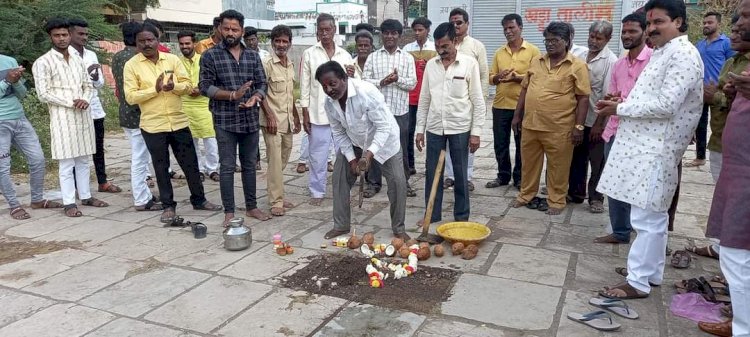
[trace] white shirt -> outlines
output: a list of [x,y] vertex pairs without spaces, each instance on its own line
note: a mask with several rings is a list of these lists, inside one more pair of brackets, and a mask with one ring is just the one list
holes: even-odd
[[673,39],[661,48],[655,49],[649,63],[640,75],[627,100],[617,106],[617,112],[620,122],[616,137],[597,189],[613,198],[641,208],[662,212],[669,208],[678,183],[677,168],[696,128],[702,112],[703,100],[703,64],[697,50],[688,40],[688,36],[681,36]]
[[[98,95],[98,89],[103,87],[105,83],[103,74],[101,67],[97,69],[98,75],[98,81],[91,81],[94,88],[94,90],[91,96],[89,103],[92,119],[98,119],[105,118],[106,114]],[[73,46],[69,46],[68,50],[70,54],[77,55],[83,59],[87,72],[89,67],[94,64],[100,64],[96,55],[93,51],[84,48],[84,52],[82,56]]]
[[327,96],[319,82],[315,78],[315,73],[318,67],[324,63],[332,60],[338,62],[343,67],[353,64],[351,56],[346,50],[336,45],[333,57],[329,58],[327,52],[319,41],[316,45],[312,46],[304,51],[302,59],[300,79],[300,107],[307,108],[311,123],[317,125],[328,125],[329,123],[327,115],[324,108],[325,101]]
[[268,51],[263,49],[259,49],[258,52],[262,62],[268,59],[271,55]]
[[377,88],[369,83],[358,79],[348,78],[347,98],[345,112],[341,108],[340,103],[326,96],[325,103],[325,110],[329,119],[334,140],[337,146],[348,161],[355,159],[354,146],[373,153],[375,159],[381,164],[400,152],[399,129],[397,122],[387,107],[383,96]]
[[419,100],[417,115],[416,133],[428,132],[439,135],[459,134],[470,131],[472,136],[481,136],[486,110],[478,64],[472,57],[457,52],[455,61],[446,69],[443,65],[439,56],[428,61],[425,70]]
[[488,97],[489,84],[488,80],[489,72],[486,49],[482,42],[467,35],[459,44],[456,44],[456,48],[458,52],[472,57],[478,64],[480,75],[482,92],[485,99]]
[[[391,54],[384,48],[380,48],[368,56],[363,73],[362,78],[367,81],[375,85],[381,92],[385,96],[385,100],[394,116],[402,116],[408,113],[409,96],[409,92],[416,87],[417,81],[414,58],[409,53],[398,48]],[[393,72],[396,68],[398,76],[398,81],[382,87],[380,85],[381,80]]]
[[585,62],[587,58],[588,50],[588,48],[583,46],[578,45],[574,43],[573,43],[569,52],[580,59],[581,59]]
[[403,50],[407,52],[413,52],[425,50],[432,50],[432,51],[436,50],[435,47],[434,41],[427,39],[422,47],[421,47],[417,41],[415,41],[405,45],[402,49]]
[[[589,73],[591,88],[591,93],[589,96],[589,106],[585,126],[589,127],[593,126],[597,118],[595,110],[595,105],[599,100],[603,99],[608,90],[614,65],[617,61],[617,57],[606,45],[593,59],[587,62],[587,66]],[[588,58],[586,57],[584,61]]]

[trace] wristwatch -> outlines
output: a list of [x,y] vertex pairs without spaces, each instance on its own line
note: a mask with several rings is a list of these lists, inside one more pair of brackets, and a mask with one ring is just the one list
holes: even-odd
[[577,129],[577,130],[582,131],[585,129],[584,125],[579,125],[581,124],[573,126]]

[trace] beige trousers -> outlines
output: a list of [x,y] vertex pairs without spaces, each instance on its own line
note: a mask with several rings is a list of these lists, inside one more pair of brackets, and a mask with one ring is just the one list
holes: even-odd
[[271,134],[267,133],[266,128],[262,127],[262,132],[267,152],[268,167],[267,182],[268,199],[271,207],[282,208],[284,203],[283,175],[283,171],[287,165],[292,148],[293,142],[293,135],[291,132]]

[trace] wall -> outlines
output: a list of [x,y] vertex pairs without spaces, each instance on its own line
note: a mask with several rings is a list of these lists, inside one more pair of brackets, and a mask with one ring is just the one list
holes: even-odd
[[[274,11],[268,8],[269,3],[265,0],[222,0],[221,3],[223,9],[233,9],[242,13],[247,18],[266,20],[274,20]],[[217,0],[212,0],[209,2],[220,2]],[[283,1],[290,1],[288,0],[280,0]],[[213,16],[219,15],[217,14]]]
[[147,8],[147,17],[161,21],[170,22],[192,23],[199,24],[211,24],[214,17],[218,15],[222,10],[222,3],[217,0],[160,0],[160,4],[159,8]]

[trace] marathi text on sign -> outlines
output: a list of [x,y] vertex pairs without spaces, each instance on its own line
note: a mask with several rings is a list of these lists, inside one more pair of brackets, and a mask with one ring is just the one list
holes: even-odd
[[[556,15],[557,19],[564,22],[583,21],[606,20],[611,22],[613,20],[614,8],[614,3],[604,4],[594,4],[584,1],[577,7],[562,7],[556,9]],[[553,8],[528,8],[525,12],[525,17],[526,21],[536,24],[539,31],[543,31],[551,20]]]

